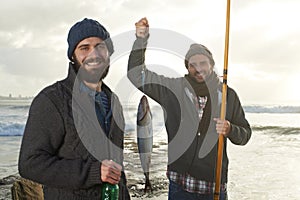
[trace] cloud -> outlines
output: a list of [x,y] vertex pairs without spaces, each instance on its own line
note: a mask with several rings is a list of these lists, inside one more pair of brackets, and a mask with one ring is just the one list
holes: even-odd
[[300,36],[300,27],[299,23],[292,23],[297,17],[297,10],[300,6],[300,3],[296,1],[259,1],[248,3],[245,5],[239,5],[245,3],[245,1],[239,1],[241,2],[232,9],[230,44],[230,56],[233,63],[241,66],[247,66],[251,65],[253,70],[257,70],[268,73],[275,74],[275,73],[286,74],[296,70],[295,65],[298,65],[298,57],[296,56],[297,52],[300,47],[299,34]]
[[[45,85],[65,76],[68,62],[66,54],[67,48],[67,35],[70,28],[74,23],[87,17],[96,19],[106,27],[113,37],[133,29],[136,21],[145,16],[150,20],[150,28],[160,28],[174,31],[184,35],[192,40],[203,44],[209,47],[213,53],[220,73],[222,71],[224,48],[226,1],[216,1],[192,0],[188,1],[174,0],[163,1],[159,0],[146,1],[134,0],[103,0],[99,1],[89,0],[52,0],[28,0],[24,1],[16,0],[11,0],[1,4],[0,11],[4,17],[0,18],[0,60],[1,82],[0,95],[8,91],[3,89],[9,87],[17,92],[17,88],[21,88],[27,92],[34,94]],[[231,1],[231,16],[229,60],[230,64],[229,73],[230,83],[237,87],[238,93],[251,90],[253,96],[246,98],[260,100],[266,89],[275,93],[277,92],[271,88],[278,81],[282,81],[287,77],[297,77],[300,68],[297,53],[300,48],[300,24],[298,23],[300,2],[296,0],[255,0],[251,1]],[[117,76],[118,70],[111,69],[109,76],[112,81]],[[146,59],[150,63],[157,63],[158,61],[150,56]],[[293,81],[285,82],[284,87],[290,86],[294,87]],[[251,80],[257,91],[249,87]],[[178,68],[184,68],[183,63],[179,62]],[[126,58],[123,58],[122,65],[126,65]],[[18,84],[21,79],[24,84]],[[127,73],[122,68],[122,73]],[[4,81],[9,79],[9,83]]]
[[[0,63],[5,63],[6,67],[1,70],[9,74],[20,75],[31,77],[37,77],[38,75],[56,73],[56,67],[52,65],[55,63],[60,63],[64,62],[61,55],[62,51],[57,53],[52,51],[52,49],[30,48],[23,48],[15,49],[11,48],[9,49],[0,49],[0,52],[2,52],[2,55],[0,59]],[[47,61],[51,59],[51,63]]]

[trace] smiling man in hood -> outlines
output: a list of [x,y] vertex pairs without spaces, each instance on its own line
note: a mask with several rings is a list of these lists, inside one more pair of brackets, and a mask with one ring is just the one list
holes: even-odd
[[101,190],[104,183],[119,184],[119,199],[130,199],[125,176],[123,163],[124,119],[122,107],[118,98],[103,81],[108,72],[110,64],[110,57],[114,51],[113,44],[108,31],[97,21],[85,18],[71,27],[68,36],[68,46],[69,70],[67,78],[43,89],[32,102],[22,141],[19,160],[19,171],[21,176],[39,183],[43,185],[44,199],[80,199],[99,200],[102,195]]

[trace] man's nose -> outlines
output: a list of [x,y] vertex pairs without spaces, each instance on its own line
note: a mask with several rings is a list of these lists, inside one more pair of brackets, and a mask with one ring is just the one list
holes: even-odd
[[93,48],[89,54],[89,57],[99,57],[100,55],[100,53],[98,49],[97,48]]
[[203,69],[204,68],[200,65],[193,65],[193,67],[199,74]]

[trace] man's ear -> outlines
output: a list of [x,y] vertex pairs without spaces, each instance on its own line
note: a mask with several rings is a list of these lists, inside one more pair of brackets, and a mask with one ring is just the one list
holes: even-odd
[[72,63],[75,63],[76,57],[74,52],[71,58],[72,60],[71,59]]

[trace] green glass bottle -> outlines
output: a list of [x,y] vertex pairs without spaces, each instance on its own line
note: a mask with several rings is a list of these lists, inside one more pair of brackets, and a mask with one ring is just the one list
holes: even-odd
[[119,196],[119,188],[117,184],[114,185],[109,183],[103,183],[102,186],[102,196],[101,200],[118,200]]

